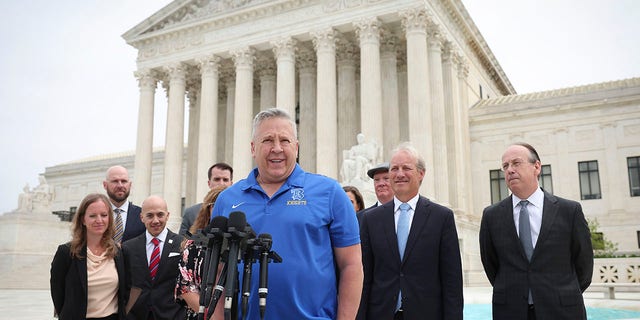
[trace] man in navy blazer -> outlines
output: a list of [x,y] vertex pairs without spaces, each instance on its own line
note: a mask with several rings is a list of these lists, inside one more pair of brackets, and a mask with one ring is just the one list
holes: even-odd
[[493,287],[492,309],[494,319],[516,320],[521,319],[586,319],[586,313],[582,294],[590,284],[593,270],[593,253],[588,225],[579,203],[554,196],[542,190],[538,185],[541,163],[537,152],[530,144],[517,143],[508,147],[502,157],[502,167],[507,185],[513,194],[500,202],[486,208],[483,213],[479,237],[482,262],[487,276]]
[[379,206],[392,200],[394,195],[393,191],[391,188],[389,180],[389,162],[385,162],[379,164],[372,168],[367,171],[367,175],[373,180],[375,195],[376,193],[377,202],[371,206],[365,209],[358,211],[356,214],[359,224],[363,215],[367,211],[374,208]]
[[[163,320],[184,319],[186,315],[185,304],[176,302],[174,295],[177,279],[179,272],[178,263],[181,258],[181,243],[184,238],[165,227],[169,217],[166,201],[158,196],[150,196],[142,203],[142,213],[140,217],[146,227],[146,232],[134,238],[123,243],[122,249],[125,263],[127,290],[129,294],[129,300],[127,304],[130,309],[125,319],[150,320]],[[154,239],[159,241],[159,261],[155,273],[155,277],[152,277],[150,265],[155,265],[153,252],[155,248]]]
[[145,226],[140,219],[141,208],[127,201],[132,183],[129,177],[127,169],[121,166],[114,166],[107,169],[106,177],[103,182],[103,186],[108,196],[114,211],[114,223],[116,220],[116,210],[120,210],[123,223],[124,230],[121,243],[142,234],[145,230]]
[[[391,186],[395,194],[393,201],[369,210],[362,216],[361,227],[361,238],[364,273],[363,293],[357,319],[393,319],[397,320],[410,319],[435,319],[458,320],[463,318],[463,293],[461,260],[457,234],[453,212],[449,209],[433,202],[419,194],[419,189],[425,174],[425,162],[415,149],[408,144],[402,144],[393,151],[389,170]],[[408,233],[404,255],[400,256],[399,241],[402,225]],[[406,215],[407,219],[401,218],[401,214]],[[408,210],[398,209],[408,206]]]

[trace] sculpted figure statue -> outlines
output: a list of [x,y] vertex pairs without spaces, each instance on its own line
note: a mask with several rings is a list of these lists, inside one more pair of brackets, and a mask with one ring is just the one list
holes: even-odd
[[352,183],[356,180],[367,181],[368,178],[366,173],[369,168],[376,163],[378,153],[378,146],[374,141],[366,143],[364,134],[360,133],[356,136],[358,144],[353,146],[348,150],[343,151],[343,164],[341,170],[341,175],[343,183]]
[[39,186],[35,187],[32,193],[32,206],[33,212],[50,212],[50,206],[52,198],[52,194],[44,176],[40,174],[39,179]]
[[32,210],[32,193],[31,193],[29,184],[28,183],[24,186],[23,191],[24,192],[20,194],[18,200],[18,207],[16,211],[19,212],[31,212]]

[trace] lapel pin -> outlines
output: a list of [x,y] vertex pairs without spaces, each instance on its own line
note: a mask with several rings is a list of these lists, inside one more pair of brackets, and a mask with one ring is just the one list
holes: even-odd
[[169,244],[172,244],[173,242],[172,238],[171,240],[170,238],[168,241]]

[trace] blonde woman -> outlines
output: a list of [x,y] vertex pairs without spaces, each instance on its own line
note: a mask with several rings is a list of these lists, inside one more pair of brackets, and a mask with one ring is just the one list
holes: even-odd
[[50,285],[55,314],[62,320],[96,319],[109,320],[124,319],[125,290],[124,265],[120,250],[113,239],[114,231],[113,212],[108,199],[104,194],[88,194],[80,204],[72,222],[72,238],[70,242],[59,245],[51,265],[51,272]]

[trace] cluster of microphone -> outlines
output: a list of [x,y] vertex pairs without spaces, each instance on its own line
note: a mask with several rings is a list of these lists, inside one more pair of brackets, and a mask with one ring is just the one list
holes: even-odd
[[[244,262],[242,281],[241,306],[243,320],[247,318],[249,299],[251,295],[252,271],[253,265],[256,261],[260,263],[259,285],[258,292],[259,298],[260,318],[264,319],[268,289],[268,266],[270,262],[281,263],[282,259],[277,253],[271,250],[272,244],[272,238],[270,234],[261,234],[257,236],[247,223],[245,213],[238,211],[230,213],[229,218],[216,216],[206,228],[197,232],[191,239],[198,245],[206,248],[201,274],[200,297],[200,306],[198,312],[198,319],[209,319],[213,313],[218,302],[224,291],[224,314],[225,320],[238,319],[238,302],[236,298],[240,291],[238,266],[239,260]],[[214,284],[220,262],[223,266],[215,286]]]

